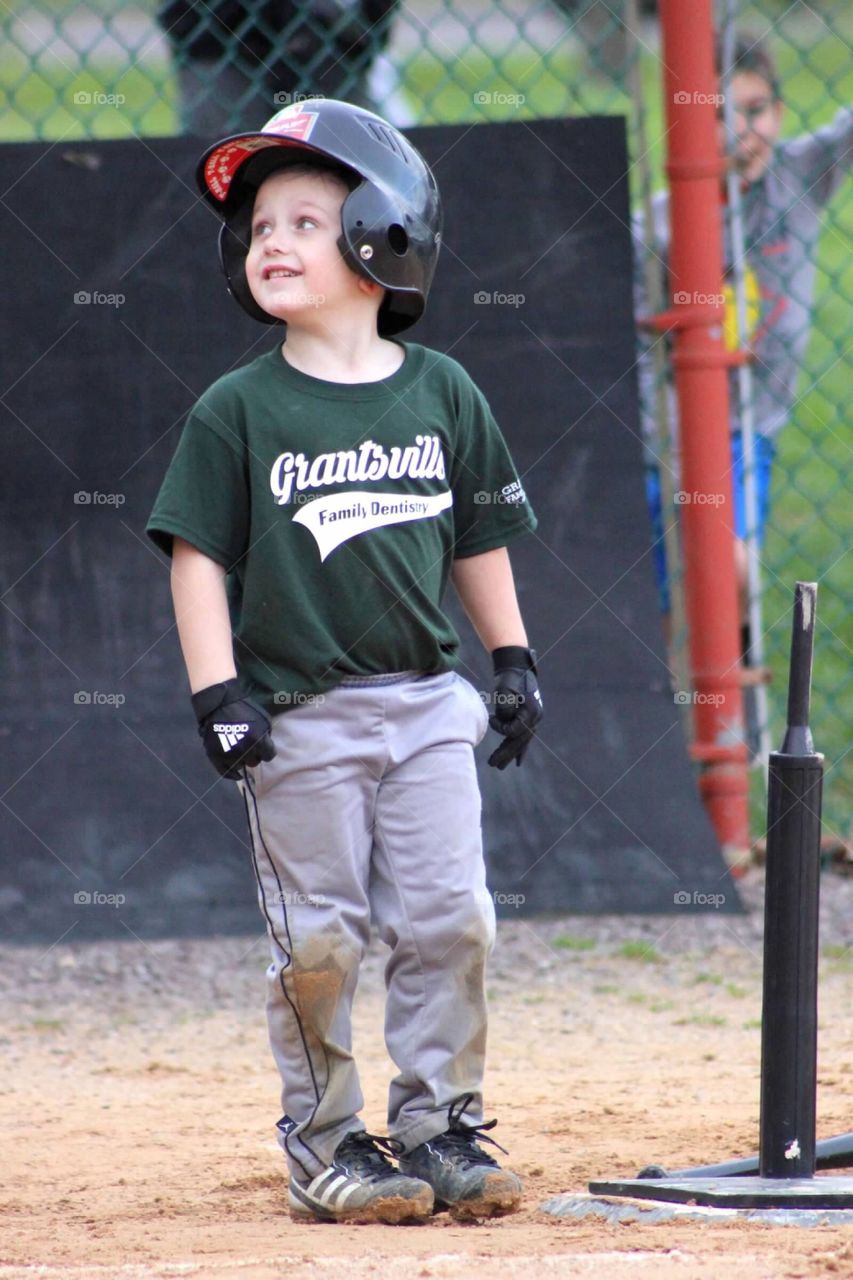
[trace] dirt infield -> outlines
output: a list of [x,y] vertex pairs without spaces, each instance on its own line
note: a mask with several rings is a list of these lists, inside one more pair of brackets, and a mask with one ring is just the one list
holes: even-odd
[[[2,949],[0,1031],[5,1067],[2,1083],[3,1220],[0,1277],[197,1277],[213,1280],[273,1280],[283,1277],[559,1276],[709,1280],[853,1275],[853,1227],[807,1229],[751,1223],[625,1225],[560,1221],[540,1209],[549,1198],[604,1175],[633,1174],[650,1159],[675,1166],[751,1153],[757,1137],[761,950],[759,917],[584,918],[502,923],[492,966],[487,1115],[500,1119],[496,1135],[527,1182],[524,1212],[491,1224],[456,1226],[444,1213],[423,1227],[293,1225],[286,1213],[282,1159],[272,1136],[279,1095],[262,1013],[264,937],[144,942]],[[853,1062],[853,880],[826,874],[822,883],[824,924],[821,980],[818,1133],[827,1136],[850,1129],[849,1083]],[[385,1089],[393,1070],[381,1040],[383,949],[376,945],[366,962],[356,1008],[356,1051],[362,1070],[368,1128],[383,1133]],[[760,874],[749,872],[745,895],[760,901]]]

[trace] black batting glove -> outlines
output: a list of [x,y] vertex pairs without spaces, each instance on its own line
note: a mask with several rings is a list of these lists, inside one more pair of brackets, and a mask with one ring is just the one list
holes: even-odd
[[489,724],[492,729],[503,735],[504,740],[489,757],[488,765],[504,770],[513,760],[520,766],[534,733],[534,728],[543,715],[542,702],[537,681],[535,652],[522,646],[504,646],[493,651],[494,683]]
[[234,679],[205,688],[193,695],[191,699],[206,753],[219,774],[227,779],[240,780],[244,766],[253,767],[262,761],[271,761],[276,753],[271,736],[271,721],[264,711],[242,696],[238,681]]

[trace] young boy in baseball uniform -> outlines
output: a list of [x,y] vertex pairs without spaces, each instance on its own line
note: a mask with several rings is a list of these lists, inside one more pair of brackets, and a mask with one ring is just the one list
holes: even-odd
[[[338,1221],[420,1221],[442,1207],[463,1219],[513,1212],[521,1202],[521,1181],[484,1150],[482,1083],[486,1034],[484,971],[496,928],[481,847],[480,806],[473,751],[490,725],[503,737],[488,763],[520,764],[541,714],[535,662],[518,608],[506,545],[536,522],[485,398],[453,358],[395,338],[423,313],[439,250],[442,212],[435,179],[421,156],[401,134],[371,112],[326,98],[284,109],[257,133],[226,139],[208,150],[198,168],[201,191],[221,216],[220,255],[232,295],[258,321],[286,324],[286,342],[215,382],[191,411],[147,528],[172,561],[172,588],[179,634],[204,748],[220,775],[237,781],[246,805],[258,895],[271,946],[267,1009],[271,1044],[283,1086],[279,1139],[289,1164],[289,1207],[293,1217]],[[389,1088],[388,1138],[368,1134],[358,1115],[364,1104],[351,1048],[351,1005],[372,919],[388,948],[385,1040],[398,1071]],[[490,715],[474,688],[457,673],[459,639],[441,604],[449,577],[495,667]]]

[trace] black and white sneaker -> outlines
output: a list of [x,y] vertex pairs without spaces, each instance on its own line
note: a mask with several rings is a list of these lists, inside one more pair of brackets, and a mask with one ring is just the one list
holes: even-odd
[[291,1177],[289,1187],[289,1208],[292,1219],[363,1223],[378,1222],[394,1224],[426,1221],[432,1215],[434,1198],[431,1186],[415,1177],[402,1174],[390,1163],[380,1147],[395,1155],[402,1149],[398,1142],[361,1131],[353,1131],[346,1135],[336,1149],[330,1166],[305,1185]]
[[446,1132],[420,1145],[401,1157],[399,1163],[401,1172],[413,1178],[421,1179],[432,1187],[435,1195],[435,1210],[448,1209],[452,1217],[462,1220],[506,1215],[520,1208],[523,1188],[521,1180],[515,1173],[501,1168],[495,1160],[478,1145],[478,1138],[505,1150],[483,1132],[494,1127],[496,1120],[480,1125],[467,1125],[460,1118],[474,1096],[469,1093],[451,1104],[448,1110],[449,1127]]

